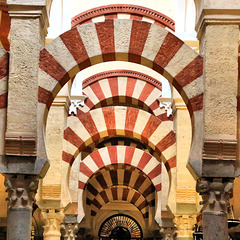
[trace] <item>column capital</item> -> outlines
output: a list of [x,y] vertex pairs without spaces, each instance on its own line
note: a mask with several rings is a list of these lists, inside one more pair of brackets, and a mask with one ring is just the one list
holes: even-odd
[[232,0],[225,2],[227,1],[217,0],[214,1],[210,0],[195,0],[196,12],[196,26],[195,28],[198,34],[198,38],[202,37],[201,36],[201,33],[203,29],[206,25],[213,24],[222,24],[220,25],[227,24],[234,24],[239,25],[240,23],[240,2],[237,0]]
[[43,233],[44,239],[52,239],[52,237],[59,237],[60,239],[61,234],[60,232],[61,224],[64,218],[65,214],[63,209],[42,209],[41,212],[41,218],[44,223],[44,235]]
[[4,184],[7,189],[8,194],[8,198],[6,199],[8,202],[8,208],[17,208],[24,209],[22,208],[32,209],[32,204],[35,200],[35,196],[37,191],[38,185],[38,179],[36,176],[26,175],[10,175],[6,174],[5,176],[5,180]]
[[[34,0],[29,1],[23,0],[25,1],[19,0],[7,0],[7,2],[9,10],[9,14],[10,18],[16,17],[19,18],[40,18],[41,25],[45,36],[47,35],[47,29],[49,26],[49,19],[50,5],[52,4],[48,4],[47,5],[46,0],[42,0],[32,1]],[[50,2],[50,0],[47,1]]]
[[197,215],[195,214],[190,215],[182,214],[176,214],[174,220],[173,220],[176,225],[176,228],[177,238],[192,238],[193,231],[193,227],[196,223],[197,221],[196,219]]
[[233,187],[233,179],[214,178],[210,179],[208,179],[202,178],[197,181],[196,191],[202,196],[203,201],[200,202],[201,205],[203,205],[202,211],[203,213],[208,212],[212,212],[216,213],[219,212],[224,213],[222,212],[227,213],[227,208],[228,202],[232,193]]

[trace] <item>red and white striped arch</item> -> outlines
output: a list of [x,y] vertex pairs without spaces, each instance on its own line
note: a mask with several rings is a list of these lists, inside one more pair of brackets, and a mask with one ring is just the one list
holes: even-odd
[[5,153],[4,145],[5,143],[5,139],[6,123],[7,105],[8,85],[8,73],[9,69],[8,66],[9,62],[9,58],[8,54],[5,50],[0,47],[0,155],[4,155]]
[[[157,194],[157,213],[156,218],[158,219],[160,218],[159,213],[161,213],[161,201],[162,179],[161,175],[162,173],[162,168],[161,163],[155,158],[151,155],[142,150],[136,148],[125,146],[110,146],[108,147],[102,148],[93,152],[89,155],[80,163],[79,184],[79,204],[82,204],[82,197],[85,185],[94,174],[99,170],[109,165],[115,164],[125,164],[133,166],[140,170],[150,179],[156,190]],[[124,179],[120,180],[116,176],[116,184],[124,185]],[[81,207],[79,211],[79,217],[84,215],[83,207]],[[100,186],[100,190],[102,190],[102,186]]]
[[176,167],[176,137],[173,131],[173,123],[170,121],[162,121],[145,111],[139,109],[127,107],[121,107],[117,106],[115,107],[106,107],[93,110],[78,117],[74,116],[69,116],[69,126],[65,129],[64,134],[63,160],[67,165],[71,165],[78,154],[93,142],[105,137],[110,136],[122,135],[135,138],[150,146],[156,153],[160,161],[160,157],[170,174],[172,173],[171,169]]
[[112,61],[127,61],[141,64],[153,69],[161,74],[168,79],[183,97],[191,114],[202,109],[203,95],[203,86],[202,82],[203,66],[203,62],[202,57],[171,33],[160,27],[149,23],[133,20],[124,20],[116,19],[98,23],[92,23],[76,27],[64,33],[49,44],[40,52],[39,73],[39,108],[43,111],[51,106],[53,99],[65,83],[71,78],[75,76],[77,72],[90,66],[98,63]]
[[174,118],[170,117],[168,118],[165,109],[160,109],[158,99],[162,94],[162,84],[158,80],[153,78],[149,76],[138,72],[127,70],[117,70],[113,71],[108,71],[104,72],[94,75],[83,81],[83,93],[89,97],[85,101],[85,105],[77,110],[77,115],[87,112],[92,109],[100,107],[104,107],[110,105],[117,104],[123,104],[131,106],[135,106],[152,113],[156,116],[161,120],[171,120]]
[[192,149],[196,152],[193,158],[197,159],[201,150],[198,146],[198,139],[202,137],[202,131],[203,84],[203,61],[202,57],[171,33],[159,26],[145,22],[133,20],[114,19],[103,22],[80,25],[64,33],[53,41],[45,48],[40,52],[39,67],[39,85],[38,98],[39,120],[38,124],[39,134],[38,153],[40,156],[44,146],[43,139],[43,131],[47,116],[48,110],[55,96],[66,82],[75,76],[77,72],[98,63],[112,61],[126,61],[140,64],[148,67],[163,75],[176,88],[183,98],[188,108],[193,121],[193,129],[194,133]]
[[98,17],[102,17],[104,20],[109,19],[118,19],[123,17],[126,18],[145,21],[158,25],[164,28],[168,28],[172,30],[173,31],[175,31],[175,21],[169,17],[161,13],[151,9],[141,6],[125,4],[112,4],[110,5],[106,5],[91,9],[79,14],[72,18],[71,22],[71,26],[73,27],[84,24],[96,21],[97,16]]
[[131,165],[139,169],[145,173],[153,183],[155,187],[157,192],[161,191],[162,187],[161,186],[161,176],[162,168],[161,163],[156,158],[142,150],[136,148],[125,146],[109,146],[95,151],[86,157],[80,164],[79,185],[79,189],[84,189],[85,185],[89,178],[91,178],[94,173],[103,167],[113,164],[126,164]]
[[8,76],[8,69],[9,59],[8,54],[4,49],[0,48],[0,109],[3,109],[7,107],[7,93],[8,89],[7,88],[8,84],[7,80]]
[[155,207],[156,191],[154,186],[149,178],[140,170],[136,168],[131,165],[121,164],[114,164],[102,168],[93,174],[86,184],[85,187],[83,197],[83,202],[86,203],[86,212],[90,212],[91,216],[95,216],[104,204],[117,200],[124,201],[129,203],[135,206],[142,214],[144,218],[148,218],[150,210],[152,214],[150,216],[155,216]]
[[127,186],[116,186],[105,189],[92,198],[93,199],[87,198],[87,200],[86,201],[90,208],[91,216],[96,216],[100,209],[107,203],[115,201],[115,200],[128,202],[135,206],[142,214],[143,218],[148,218],[149,216],[149,208],[152,207],[142,194],[138,191],[134,189],[131,189]]

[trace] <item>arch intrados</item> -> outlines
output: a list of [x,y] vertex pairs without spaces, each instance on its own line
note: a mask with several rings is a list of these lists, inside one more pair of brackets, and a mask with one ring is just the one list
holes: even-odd
[[[145,111],[149,113],[154,115],[153,110],[147,105],[142,101],[136,98],[131,97],[129,96],[125,96],[126,101],[120,101],[122,100],[115,99],[115,97],[119,97],[121,95],[117,95],[117,96],[110,97],[100,101],[95,105],[91,108],[89,109],[91,110],[104,107],[111,106],[121,106],[132,107],[140,109]],[[82,113],[77,108],[77,116],[81,115]],[[109,100],[111,100],[114,102],[110,104],[109,101]],[[137,105],[131,102],[135,102],[139,104]],[[172,119],[171,117],[170,119]]]

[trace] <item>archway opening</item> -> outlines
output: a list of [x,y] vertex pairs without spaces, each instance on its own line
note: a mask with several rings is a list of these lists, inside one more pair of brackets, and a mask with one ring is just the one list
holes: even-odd
[[118,214],[109,217],[103,222],[99,230],[99,239],[102,240],[119,240],[142,239],[143,237],[143,233],[141,227],[135,219],[127,215],[122,214]]

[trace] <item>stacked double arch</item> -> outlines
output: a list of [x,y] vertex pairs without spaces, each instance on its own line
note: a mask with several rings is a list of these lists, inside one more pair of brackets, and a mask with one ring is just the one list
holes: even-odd
[[[106,189],[100,188],[91,199],[87,197],[90,193],[88,187],[92,178],[110,165],[119,166],[123,165],[132,166],[143,172],[152,183],[155,189],[154,197],[156,204],[152,214],[157,222],[161,223],[161,175],[162,163],[168,174],[170,189],[166,195],[174,193],[171,189],[176,180],[176,138],[173,128],[172,118],[168,118],[163,110],[159,109],[156,98],[161,96],[161,83],[157,80],[147,76],[143,77],[133,77],[134,73],[126,73],[121,73],[104,75],[102,77],[87,79],[83,84],[83,91],[87,96],[84,107],[78,110],[76,116],[72,115],[68,117],[68,125],[64,132],[63,161],[63,178],[67,180],[71,166],[79,153],[92,149],[81,162],[79,180],[79,220],[83,219],[87,207],[85,201],[90,208],[95,208],[99,210],[91,210],[91,216],[96,215],[103,205],[108,203],[105,196],[108,188],[116,190],[111,178],[107,184]],[[103,22],[91,23],[77,26],[61,35],[40,52],[39,67],[38,108],[42,121],[38,121],[39,137],[39,145],[38,152],[40,156],[45,153],[42,128],[45,124],[48,112],[53,100],[61,88],[80,71],[95,64],[112,61],[125,61],[140,64],[148,67],[163,75],[177,90],[183,98],[188,108],[193,124],[193,134],[199,135],[201,129],[196,128],[202,119],[203,92],[202,79],[202,57],[167,30],[154,24],[137,20],[107,19]],[[114,146],[97,149],[95,144],[112,137],[120,137],[133,139],[143,143],[152,150],[152,156],[145,151],[127,146]],[[144,194],[136,193],[137,199],[128,198],[129,202],[139,208],[140,203],[136,203],[138,199],[144,198]],[[108,196],[112,201],[125,199],[121,193],[116,198]],[[121,188],[121,181],[119,181],[118,192],[125,191],[126,186]],[[149,218],[148,211],[143,213],[140,209],[144,218]],[[146,156],[146,154],[152,157],[145,160],[139,156]],[[132,192],[137,191],[132,187],[128,186]],[[86,196],[82,197],[85,190]],[[97,159],[92,156],[98,155]]]

